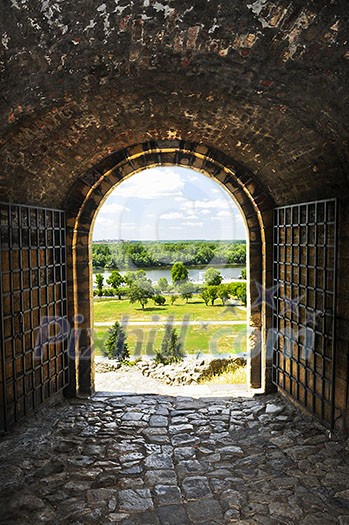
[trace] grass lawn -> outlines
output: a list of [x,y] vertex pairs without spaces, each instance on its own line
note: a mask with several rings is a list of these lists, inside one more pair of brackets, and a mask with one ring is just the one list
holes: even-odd
[[[183,327],[181,333],[181,326],[176,327],[178,331],[182,336],[184,341],[184,352],[188,354],[210,354],[214,355],[225,354],[234,354],[246,351],[246,325],[222,326],[209,325],[205,327],[199,326],[195,326]],[[150,355],[154,355],[154,351],[160,348],[164,332],[163,327],[139,326],[131,326],[127,328],[127,338],[129,351],[131,356]],[[96,355],[102,355],[101,351],[108,331],[108,327],[97,327],[94,331],[94,340]]]
[[173,316],[175,321],[181,321],[184,316],[189,316],[189,321],[202,321],[206,320],[227,321],[246,321],[246,308],[242,306],[233,306],[231,305],[223,306],[220,300],[216,301],[215,306],[206,306],[204,302],[199,297],[195,297],[187,303],[182,299],[178,299],[173,306],[169,304],[169,296],[166,297],[167,303],[163,306],[155,306],[151,300],[143,311],[139,304],[131,304],[127,299],[119,300],[115,298],[95,298],[94,303],[94,312],[95,322],[100,322],[115,321],[127,316],[130,321],[151,321],[155,315],[159,321],[166,321],[169,316]]

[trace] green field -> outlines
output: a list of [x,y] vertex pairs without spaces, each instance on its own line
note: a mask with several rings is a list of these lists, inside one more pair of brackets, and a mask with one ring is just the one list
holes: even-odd
[[242,306],[223,306],[219,300],[216,301],[215,306],[207,306],[199,297],[191,299],[188,303],[181,299],[177,300],[174,305],[170,305],[168,295],[165,306],[155,306],[151,300],[143,311],[138,304],[130,304],[127,299],[119,300],[112,298],[95,298],[94,303],[94,308],[95,322],[108,322],[119,320],[123,317],[128,317],[129,321],[151,321],[157,315],[159,321],[165,321],[169,316],[173,317],[175,321],[181,321],[184,316],[189,316],[189,321],[202,321],[206,320],[225,321],[246,321],[246,308]]
[[[113,298],[95,299],[95,322],[112,322],[127,317],[129,321],[150,321],[154,320],[166,322],[169,317],[173,317],[177,321],[181,321],[185,315],[189,321],[203,321],[201,325],[187,326],[176,326],[177,331],[182,337],[185,353],[192,354],[234,354],[246,351],[246,323],[246,308],[241,306],[224,306],[217,303],[216,306],[207,306],[198,299],[194,299],[187,304],[183,300],[179,300],[173,305],[166,305],[159,307],[149,304],[144,311],[137,305],[130,304],[128,300],[117,300]],[[159,349],[164,332],[163,326],[127,326],[127,339],[131,356],[152,355]],[[94,332],[95,352],[100,355],[108,330],[108,326],[96,326]],[[242,324],[234,325],[208,325],[204,323],[208,320],[213,321],[242,321]]]

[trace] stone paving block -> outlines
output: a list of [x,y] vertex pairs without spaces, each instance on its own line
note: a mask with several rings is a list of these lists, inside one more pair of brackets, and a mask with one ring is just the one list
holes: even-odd
[[145,473],[145,483],[150,486],[153,486],[159,484],[165,484],[172,485],[177,483],[177,478],[176,473],[172,470],[150,470]]
[[166,427],[168,424],[168,417],[161,415],[154,415],[150,417],[149,424],[150,427]]
[[156,496],[156,499],[159,505],[176,505],[182,503],[181,492],[177,485],[156,485],[154,488],[154,492]]
[[119,508],[121,511],[132,512],[142,512],[154,508],[154,507],[150,491],[149,489],[128,489],[124,490],[119,490],[119,498],[120,504]]
[[[143,407],[128,405],[136,412],[147,414],[164,406],[169,411],[168,426],[139,429],[137,419],[127,429],[115,428],[112,434],[104,434],[103,428],[110,423],[110,419],[124,415],[122,397],[114,404],[109,396],[105,401],[85,400],[56,409],[58,423],[43,440],[35,425],[26,431],[24,445],[20,434],[11,433],[0,440],[0,506],[3,524],[18,523],[25,525],[42,522],[57,523],[117,523],[124,525],[198,524],[202,525],[230,523],[272,525],[333,525],[345,525],[347,521],[348,485],[347,442],[338,435],[332,440],[308,418],[291,408],[292,420],[279,422],[282,428],[276,428],[273,421],[279,416],[268,416],[261,426],[253,413],[264,414],[262,408],[271,402],[279,404],[276,397],[259,398],[258,403],[232,400],[221,405],[238,413],[244,424],[227,436],[223,431],[218,431],[214,411],[207,416],[208,427],[202,435],[199,428],[170,436],[169,427],[189,424],[177,420],[175,425],[171,413],[176,401],[149,396],[155,403],[143,403]],[[81,436],[76,432],[88,426],[88,422],[103,429],[96,435]],[[170,441],[186,434],[186,439],[196,438],[194,443],[171,446]],[[251,415],[256,426],[249,429],[246,423]],[[151,443],[152,437],[158,437],[165,442]]]
[[184,496],[186,500],[196,500],[209,497],[212,497],[212,493],[207,478],[202,476],[196,476],[194,477],[188,477],[183,480],[182,485],[182,491]]
[[188,519],[187,515],[183,506],[172,505],[170,506],[159,507],[158,511],[158,515],[161,525],[191,525],[191,523]]
[[204,463],[203,461],[193,460],[187,460],[179,462],[176,466],[176,471],[179,478],[182,479],[189,476],[203,473],[207,468],[208,463]]
[[223,521],[223,513],[221,508],[216,499],[207,499],[193,502],[189,502],[186,506],[187,513],[189,518],[193,523],[203,525],[201,524],[210,522],[216,524],[222,525]]
[[182,433],[184,434],[178,434],[174,435],[171,439],[173,446],[186,446],[195,445],[200,443],[200,439],[197,436],[188,434],[186,433]]
[[174,449],[174,457],[176,461],[186,460],[195,458],[196,454],[196,448],[192,447],[178,447]]
[[171,456],[166,454],[160,453],[155,453],[148,455],[145,460],[144,463],[147,468],[154,469],[170,469],[174,467],[173,462]]

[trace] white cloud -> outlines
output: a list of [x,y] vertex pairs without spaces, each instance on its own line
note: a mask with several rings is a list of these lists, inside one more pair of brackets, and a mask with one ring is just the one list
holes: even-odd
[[132,231],[130,230],[135,230],[137,226],[135,225],[137,224],[129,222],[131,223],[122,222],[121,225],[121,230]]
[[147,239],[214,238],[243,238],[244,223],[237,206],[229,194],[211,179],[192,170],[183,168],[165,167],[148,169],[124,180],[110,195],[101,209],[95,223],[93,239],[105,239],[130,238],[143,240]]
[[180,174],[173,169],[169,168],[163,169],[159,168],[146,169],[142,172],[138,173],[126,180],[116,188],[115,195],[124,198],[131,198],[154,199],[166,196],[181,196],[184,186],[184,181],[182,181]]
[[196,209],[200,209],[201,208],[205,209],[212,208],[220,209],[224,208],[225,209],[229,209],[232,207],[232,203],[227,199],[221,198],[217,198],[219,199],[209,200],[209,199],[193,201],[187,201],[183,203],[182,207],[187,208],[192,207]]
[[217,213],[218,218],[219,217],[232,217],[233,215],[232,211],[224,210],[223,210]]
[[203,226],[203,222],[197,222],[187,221],[182,224],[185,226],[199,227]]
[[168,212],[170,213],[165,213],[160,215],[160,218],[166,220],[171,220],[182,219],[183,217],[183,215],[181,213],[177,212]]
[[125,206],[121,204],[110,202],[112,203],[106,203],[102,206],[101,211],[102,214],[110,214],[121,213],[126,211],[130,211],[130,209]]

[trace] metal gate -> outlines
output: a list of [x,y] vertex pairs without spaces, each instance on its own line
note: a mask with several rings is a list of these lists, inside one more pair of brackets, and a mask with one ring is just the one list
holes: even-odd
[[273,382],[281,389],[323,421],[333,426],[335,395],[334,391],[335,353],[336,257],[336,244],[337,212],[335,199],[276,208],[274,220],[274,311]]
[[18,205],[0,204],[0,273],[1,349],[0,372],[0,432],[7,431],[11,426],[68,384],[68,372],[67,338],[68,332],[66,290],[66,239],[65,216],[63,211]]

